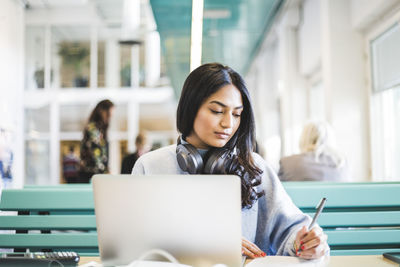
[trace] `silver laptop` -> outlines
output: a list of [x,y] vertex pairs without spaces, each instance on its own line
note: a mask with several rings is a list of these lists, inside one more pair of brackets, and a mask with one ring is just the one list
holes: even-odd
[[241,267],[241,191],[240,180],[237,176],[221,175],[168,175],[146,176],[118,175],[95,175],[93,179],[93,187],[99,247],[101,259],[104,266],[125,265],[130,263],[149,251],[155,249],[162,249],[171,254],[182,263],[196,267],[207,267],[219,264],[224,264],[231,267]]

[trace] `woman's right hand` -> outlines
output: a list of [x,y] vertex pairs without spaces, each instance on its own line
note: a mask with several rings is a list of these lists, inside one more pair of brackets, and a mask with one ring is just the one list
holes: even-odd
[[242,255],[244,255],[251,259],[261,257],[265,257],[266,255],[267,254],[260,249],[253,243],[242,237]]

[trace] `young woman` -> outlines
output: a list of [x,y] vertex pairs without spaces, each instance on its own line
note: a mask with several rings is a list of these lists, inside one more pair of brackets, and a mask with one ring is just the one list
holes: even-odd
[[177,111],[177,127],[181,134],[177,145],[168,146],[146,154],[139,158],[132,170],[132,174],[177,174],[200,173],[222,173],[235,174],[241,177],[242,191],[242,253],[250,258],[261,257],[267,255],[295,255],[307,259],[318,258],[327,253],[329,248],[326,242],[327,237],[318,226],[308,231],[306,227],[310,224],[311,219],[300,211],[293,203],[285,191],[276,175],[258,154],[254,153],[255,139],[254,134],[255,126],[252,108],[248,91],[243,80],[240,75],[230,68],[217,63],[204,64],[191,72],[184,84]]
[[89,120],[83,131],[83,139],[81,142],[80,157],[81,159],[79,177],[77,182],[82,183],[89,183],[91,178],[95,174],[108,173],[108,145],[107,132],[111,116],[115,105],[109,100],[103,100],[98,103],[90,115]]

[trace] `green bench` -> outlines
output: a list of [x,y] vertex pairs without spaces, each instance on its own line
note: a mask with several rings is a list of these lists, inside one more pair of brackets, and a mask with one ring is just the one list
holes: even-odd
[[[313,182],[284,182],[284,186],[296,205],[307,214],[314,216],[315,207],[323,196],[328,198],[327,202],[318,222],[327,234],[332,255],[377,255],[389,251],[395,251],[400,252],[400,183],[335,183]],[[85,256],[98,256],[98,249],[93,197],[91,185],[81,186],[49,186],[27,187],[23,189],[7,189],[3,191],[0,207],[1,211],[16,211],[19,215],[0,216],[0,230],[16,230],[18,234],[0,234],[0,248],[14,248],[21,250],[28,248],[32,251],[52,250],[56,251],[67,250],[74,250]]]
[[84,256],[95,256],[99,255],[98,248],[93,196],[91,185],[85,186],[64,186],[30,187],[22,189],[5,189],[2,194],[0,204],[0,211],[6,211],[5,216],[0,216],[0,230],[15,230],[16,233],[0,233],[0,248],[14,248],[16,252],[21,252],[28,249],[32,252],[39,251],[68,251],[73,250]]
[[315,207],[319,202],[322,197],[327,197],[325,208],[318,220],[319,225],[323,228],[328,237],[328,242],[331,248],[331,255],[377,255],[389,251],[400,252],[400,182],[366,183],[339,183],[317,182],[284,182],[284,187],[296,205],[304,212],[308,214],[312,217],[315,212]]

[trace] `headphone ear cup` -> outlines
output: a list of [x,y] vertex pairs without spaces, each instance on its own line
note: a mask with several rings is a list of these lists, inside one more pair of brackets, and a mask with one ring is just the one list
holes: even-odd
[[204,166],[202,157],[195,147],[189,144],[178,144],[176,150],[177,159],[179,167],[184,171],[185,171],[191,174],[198,174],[202,172]]
[[206,154],[205,161],[204,173],[207,174],[225,174],[226,172],[226,167],[231,165],[232,160],[230,155],[231,151],[227,149],[212,149]]

